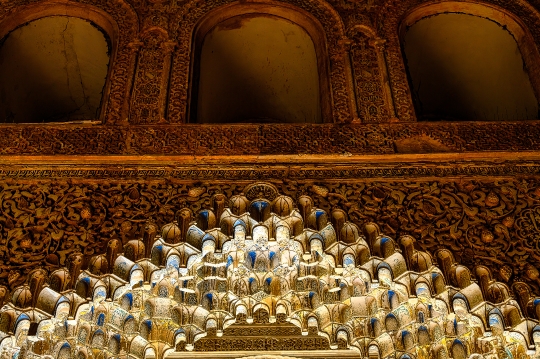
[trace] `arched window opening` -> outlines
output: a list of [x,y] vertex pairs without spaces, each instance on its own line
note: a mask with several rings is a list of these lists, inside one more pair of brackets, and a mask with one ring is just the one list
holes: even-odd
[[[538,51],[527,48],[526,37],[523,30],[507,16],[500,14],[501,19],[488,20],[487,15],[498,14],[493,10],[485,15],[480,8],[465,8],[472,5],[456,5],[455,13],[447,13],[451,5],[447,8],[422,9],[408,19],[402,29],[403,48],[411,83],[411,88],[419,120],[470,120],[503,121],[537,119],[539,108],[534,85],[536,81],[531,82],[523,53],[529,57]],[[513,23],[507,25],[504,21]]]
[[85,120],[99,119],[103,94],[108,71],[111,49],[109,37],[100,29],[92,23],[77,17],[67,16],[47,16],[30,22],[20,26],[6,35],[0,43],[0,123],[28,123]]
[[321,91],[326,85],[326,66],[322,54],[324,47],[319,35],[314,37],[312,19],[297,22],[290,19],[298,20],[308,16],[304,14],[296,14],[294,10],[273,8],[260,11],[256,8],[243,8],[231,11],[228,17],[220,16],[216,19],[210,19],[200,27],[196,34],[195,43],[196,52],[194,58],[192,100],[190,111],[191,122],[204,123],[318,123],[323,122],[323,113],[330,107],[325,101]]

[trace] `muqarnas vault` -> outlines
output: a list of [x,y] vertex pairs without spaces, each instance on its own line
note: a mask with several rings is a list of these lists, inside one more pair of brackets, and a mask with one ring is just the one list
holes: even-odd
[[[366,223],[362,228],[348,221],[346,211],[335,209],[329,213],[314,207],[312,198],[304,195],[296,199],[274,193],[250,201],[242,194],[227,198],[223,195],[214,195],[213,210],[205,209],[194,216],[189,208],[178,210],[178,220],[160,228],[149,222],[142,238],[132,240],[123,246],[117,238],[109,241],[106,254],[93,255],[84,271],[82,253],[71,253],[66,267],[49,274],[41,268],[32,272],[25,284],[15,289],[0,312],[1,358],[117,358],[174,357],[174,353],[190,351],[355,350],[360,358],[532,358],[537,356],[540,327],[535,319],[525,319],[522,312],[538,313],[540,301],[525,290],[521,299],[527,308],[510,297],[507,286],[492,279],[490,272],[483,266],[476,267],[474,282],[469,269],[455,262],[452,253],[443,249],[436,253],[436,261],[426,252],[416,250],[414,237],[404,236],[395,240],[383,234],[376,223]],[[7,289],[2,287],[2,296],[7,297]]]

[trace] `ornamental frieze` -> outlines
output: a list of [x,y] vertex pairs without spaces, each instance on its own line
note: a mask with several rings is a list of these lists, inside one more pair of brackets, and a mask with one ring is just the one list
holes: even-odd
[[[330,213],[335,208],[342,208],[350,221],[360,226],[368,222],[378,222],[385,233],[397,237],[410,234],[417,240],[416,247],[433,254],[442,248],[450,250],[459,262],[470,267],[481,264],[491,269],[495,278],[510,285],[520,281],[527,283],[536,293],[540,292],[538,229],[540,225],[540,183],[537,179],[465,180],[441,180],[416,181],[406,180],[384,181],[298,181],[274,182],[275,191],[297,199],[308,195],[317,207]],[[179,216],[182,208],[187,208],[194,216],[201,211],[229,205],[226,199],[245,192],[251,198],[259,193],[256,187],[245,188],[250,182],[236,181],[232,184],[192,182],[182,183],[161,180],[145,181],[108,179],[103,181],[95,180],[44,180],[28,183],[5,180],[1,183],[0,198],[2,205],[0,215],[0,280],[11,289],[24,282],[31,271],[40,267],[52,271],[66,264],[66,260],[71,253],[79,251],[88,256],[105,253],[107,241],[116,237],[123,243],[143,235],[151,228],[169,223]],[[216,197],[223,198],[220,205],[216,204]]]
[[504,151],[537,151],[540,147],[540,127],[536,121],[505,123],[428,123],[352,125],[187,125],[112,126],[90,125],[32,125],[0,126],[0,155],[203,155],[262,155],[295,154],[398,154]]
[[[349,156],[345,155],[317,163],[312,159],[297,163],[303,156],[297,156],[288,163],[275,161],[257,163],[257,167],[251,164],[225,164],[234,160],[221,158],[221,164],[171,165],[157,165],[147,164],[135,166],[122,163],[114,165],[87,165],[29,164],[25,165],[5,164],[0,167],[0,178],[5,180],[88,179],[116,179],[121,178],[153,180],[171,179],[185,181],[233,180],[256,180],[262,178],[281,181],[286,180],[324,180],[345,179],[349,180],[366,179],[399,179],[444,178],[465,176],[474,178],[494,176],[511,177],[515,176],[524,177],[536,176],[540,171],[540,165],[535,161],[506,161],[502,162],[480,161],[448,161],[437,163],[396,162],[392,163],[355,163],[347,160]],[[186,159],[177,159],[176,164]],[[343,164],[338,163],[341,159]]]

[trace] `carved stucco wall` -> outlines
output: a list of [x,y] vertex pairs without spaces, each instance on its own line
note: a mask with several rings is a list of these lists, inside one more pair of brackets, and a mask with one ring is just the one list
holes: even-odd
[[[524,281],[536,292],[540,292],[540,279],[537,269],[540,265],[538,233],[540,204],[540,181],[535,177],[499,180],[479,179],[440,180],[340,180],[328,182],[321,180],[300,180],[294,177],[287,181],[274,181],[281,192],[295,198],[305,194],[313,196],[316,207],[329,211],[335,208],[345,208],[351,221],[360,226],[367,222],[379,223],[382,231],[396,238],[405,235],[410,235],[417,239],[418,248],[433,254],[443,247],[453,252],[457,261],[471,267],[482,263],[492,269],[496,278],[511,285],[517,281]],[[78,180],[53,180],[27,181],[20,179],[3,180],[0,195],[2,210],[0,216],[2,245],[1,246],[0,279],[12,288],[22,283],[31,270],[40,267],[51,270],[65,264],[66,257],[74,251],[80,251],[88,256],[104,252],[107,241],[112,238],[118,238],[124,243],[131,239],[140,237],[147,221],[152,220],[159,226],[174,220],[181,208],[188,207],[194,212],[212,208],[211,197],[220,192],[228,196],[242,193],[248,182],[237,179],[229,184],[190,182],[179,183],[173,178],[167,181],[155,179],[143,181],[109,180],[98,181]],[[257,174],[251,170],[252,177],[272,177],[270,172]],[[251,171],[247,170],[242,175],[249,176]]]
[[[323,125],[246,125],[240,126],[186,125],[193,29],[205,15],[230,1],[107,1],[85,0],[69,2],[70,6],[80,6],[83,12],[100,11],[113,20],[114,49],[106,111],[101,125],[37,126],[1,126],[0,131],[1,154],[0,279],[12,289],[24,282],[29,271],[39,266],[50,271],[66,264],[66,257],[78,249],[88,256],[104,252],[110,238],[117,238],[123,243],[140,236],[148,219],[161,225],[173,220],[182,206],[197,211],[211,208],[213,195],[222,193],[228,196],[240,194],[251,181],[265,179],[277,186],[282,193],[296,199],[304,193],[313,196],[318,207],[331,211],[335,207],[343,208],[354,223],[377,222],[390,236],[413,235],[419,249],[432,253],[443,248],[450,249],[458,261],[472,268],[479,263],[490,267],[496,279],[510,286],[517,298],[524,298],[524,286],[539,293],[538,253],[539,170],[540,128],[537,122],[471,123],[413,123],[415,119],[398,34],[399,25],[409,11],[430,1],[393,1],[325,2],[292,0],[273,4],[297,7],[315,16],[326,33],[329,59],[329,85],[335,123]],[[532,2],[487,1],[517,15],[530,31],[533,44],[540,41],[538,6]],[[4,24],[36,4],[53,4],[47,1],[0,1],[0,24]],[[529,68],[533,81],[538,68]],[[365,124],[342,124],[357,119]],[[320,157],[329,156],[328,161],[319,161]]]

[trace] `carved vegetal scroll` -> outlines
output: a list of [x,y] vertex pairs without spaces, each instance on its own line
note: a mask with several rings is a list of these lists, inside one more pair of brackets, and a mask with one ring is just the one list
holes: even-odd
[[167,95],[171,56],[175,46],[175,42],[169,40],[165,31],[160,29],[155,28],[146,32],[142,36],[142,42],[138,51],[138,64],[136,71],[133,91],[131,101],[130,117],[133,124],[143,124],[160,123],[165,122],[165,101]]
[[[245,193],[228,197],[219,193],[210,198],[210,207],[195,213],[187,207],[178,210],[175,222],[164,225],[158,234],[155,226],[149,222],[143,236],[123,242],[115,238],[108,241],[106,253],[91,256],[86,264],[81,252],[70,253],[66,267],[48,273],[42,269],[32,271],[25,282],[9,292],[6,287],[0,287],[0,300],[8,303],[0,309],[0,351],[5,355],[31,355],[35,358],[93,357],[99,352],[111,356],[143,359],[149,352],[159,359],[174,351],[222,351],[251,350],[270,351],[340,349],[354,349],[364,358],[414,355],[420,358],[434,352],[443,357],[466,358],[473,355],[494,358],[514,357],[533,358],[540,349],[540,327],[537,323],[540,302],[523,282],[514,285],[520,294],[518,300],[513,299],[508,286],[494,279],[490,270],[480,264],[473,272],[458,262],[450,251],[443,249],[433,255],[417,249],[416,238],[406,235],[396,240],[382,232],[378,224],[369,222],[360,227],[350,221],[346,211],[335,208],[328,212],[317,207],[312,198],[302,194],[297,200],[279,193],[272,184],[256,183],[245,187]],[[325,187],[317,186],[312,190],[323,197],[331,194]],[[193,188],[188,192],[195,197],[204,193],[203,188]],[[494,195],[485,198],[490,207],[498,205]],[[383,191],[374,193],[379,198]]]
[[387,78],[384,55],[384,48],[383,41],[369,36],[360,28],[353,30],[350,48],[351,58],[356,96],[356,101],[358,114],[362,122],[387,122],[390,118],[394,116],[390,89]]

